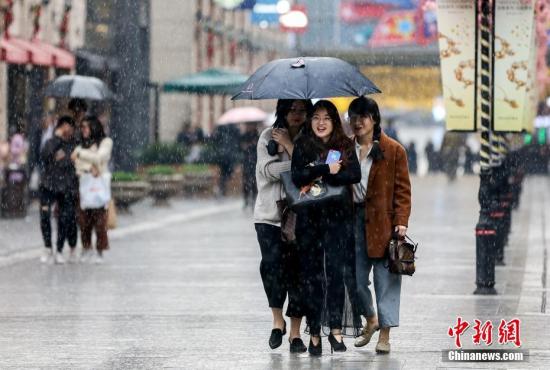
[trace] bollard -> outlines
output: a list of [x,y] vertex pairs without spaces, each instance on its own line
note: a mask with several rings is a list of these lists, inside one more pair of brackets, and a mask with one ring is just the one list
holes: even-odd
[[495,260],[494,251],[496,240],[496,231],[493,225],[489,222],[479,222],[476,226],[476,289],[473,294],[484,295],[493,295],[498,293],[494,287],[495,283]]
[[498,293],[494,287],[495,283],[495,256],[496,230],[490,217],[492,201],[494,192],[491,188],[491,174],[487,172],[483,171],[480,175],[480,187],[478,196],[480,205],[480,217],[475,229],[476,239],[476,289],[473,294],[486,295],[493,295]]

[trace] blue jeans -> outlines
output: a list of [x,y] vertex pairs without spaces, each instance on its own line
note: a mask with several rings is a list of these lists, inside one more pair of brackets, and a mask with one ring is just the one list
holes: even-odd
[[401,283],[401,275],[393,274],[386,268],[387,262],[387,258],[369,258],[367,254],[367,244],[365,238],[365,211],[364,207],[356,207],[354,218],[355,223],[354,227],[356,259],[356,275],[358,296],[362,310],[361,314],[370,317],[376,315],[372,294],[369,288],[370,283],[369,276],[372,269],[373,271],[374,289],[376,297],[376,303],[378,314],[378,321],[380,328],[399,326],[399,314]]

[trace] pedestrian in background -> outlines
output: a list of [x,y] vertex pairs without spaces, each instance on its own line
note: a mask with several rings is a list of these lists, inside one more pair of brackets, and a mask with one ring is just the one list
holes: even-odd
[[74,98],[69,101],[68,105],[68,109],[72,117],[75,121],[76,127],[78,128],[85,117],[87,113],[88,109],[88,105],[84,99],[78,98]]
[[409,171],[412,175],[417,173],[417,153],[414,141],[411,141],[408,146],[407,151],[408,163],[409,167]]
[[428,173],[433,173],[437,171],[438,171],[437,163],[437,159],[436,158],[437,154],[435,151],[433,142],[430,139],[426,145],[424,150],[428,163]]
[[222,126],[218,126],[213,133],[212,142],[214,153],[214,161],[218,166],[220,171],[219,188],[218,196],[227,196],[227,184],[233,173],[235,165],[238,161],[240,156],[240,146],[239,148],[240,134],[239,129],[233,125],[226,125]]
[[[90,174],[95,177],[101,177],[110,176],[108,166],[111,156],[113,141],[108,137],[106,137],[103,126],[96,116],[86,116],[81,124],[81,143],[72,153],[71,158],[75,164],[77,175],[80,177],[86,174]],[[96,239],[96,256],[94,262],[99,264],[103,262],[103,254],[105,250],[109,249],[109,245],[107,233],[107,203],[102,207],[79,210],[79,224],[81,232],[82,252],[81,261],[85,262],[91,259],[93,253],[92,244],[92,233],[95,229]]]
[[[411,208],[411,189],[407,161],[407,154],[403,146],[383,133],[380,127],[380,112],[377,104],[372,98],[358,97],[349,106],[350,121],[355,135],[355,145],[361,165],[361,182],[353,186],[355,229],[357,289],[362,313],[366,319],[361,336],[356,339],[355,346],[361,347],[369,343],[373,334],[380,329],[380,333],[376,349],[377,353],[389,353],[390,349],[389,335],[391,327],[399,326],[399,311],[401,284],[401,275],[390,273],[387,267],[387,248],[394,232],[403,238],[406,234]],[[377,310],[374,309],[374,301],[369,286],[369,276],[372,269]]]
[[[321,206],[312,206],[298,213],[298,218],[307,221],[297,224],[296,234],[300,264],[300,284],[303,284],[303,300],[306,304],[305,312],[308,321],[310,336],[309,351],[311,355],[322,355],[321,331],[323,310],[330,330],[328,338],[332,351],[347,351],[342,335],[344,317],[343,312],[346,292],[345,275],[355,276],[354,271],[351,215],[352,201],[349,192],[345,199]],[[328,184],[336,186],[349,186],[361,180],[361,172],[352,141],[345,135],[337,109],[330,101],[320,100],[314,106],[311,121],[306,127],[303,134],[296,142],[292,158],[292,180],[297,187],[307,186],[320,177]],[[341,161],[329,164],[325,163],[330,150],[338,150],[341,154]]]
[[[45,249],[40,261],[47,262],[52,258],[56,263],[61,264],[66,263],[62,253],[66,240],[70,247],[70,262],[76,262],[77,229],[75,209],[78,189],[78,183],[75,168],[70,156],[76,146],[74,137],[75,127],[75,120],[69,116],[63,116],[58,119],[54,132],[54,136],[46,142],[41,152],[41,160],[44,166],[41,176],[41,183],[39,187],[41,231],[45,245]],[[57,204],[58,214],[58,220],[56,252],[52,252],[51,210],[53,203]]]
[[242,177],[243,195],[244,203],[243,208],[245,209],[250,206],[254,210],[254,205],[257,194],[257,190],[256,177],[255,173],[257,160],[257,145],[259,137],[256,123],[247,123],[245,126],[245,131],[241,136],[240,144],[242,152]]
[[[281,173],[291,169],[291,159],[294,149],[294,142],[312,110],[312,103],[308,100],[286,100],[280,99],[277,104],[276,111],[276,120],[272,127],[265,129],[260,135],[257,146],[257,154],[256,177],[258,192],[254,210],[254,220],[257,237],[262,257],[260,265],[260,272],[264,288],[273,317],[273,327],[269,340],[269,345],[273,350],[282,344],[282,338],[286,333],[286,323],[283,317],[282,309],[288,293],[288,305],[286,314],[290,319],[291,324],[289,337],[290,347],[290,352],[295,353],[306,352],[306,348],[300,337],[300,327],[303,314],[300,305],[300,295],[297,289],[297,258],[295,245],[283,242],[281,232],[281,217],[277,203],[282,200],[284,193],[280,177]],[[279,148],[275,153],[271,154],[267,148],[272,139]]]

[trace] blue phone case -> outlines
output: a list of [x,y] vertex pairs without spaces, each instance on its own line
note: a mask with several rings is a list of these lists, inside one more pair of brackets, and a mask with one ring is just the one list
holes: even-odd
[[339,151],[335,150],[330,150],[327,156],[326,162],[324,163],[328,164],[335,163],[339,161],[340,160],[341,154]]

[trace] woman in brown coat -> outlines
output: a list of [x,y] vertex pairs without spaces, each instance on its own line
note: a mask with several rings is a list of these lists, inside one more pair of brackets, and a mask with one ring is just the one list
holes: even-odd
[[[349,108],[350,120],[355,136],[355,148],[361,167],[362,178],[360,183],[353,186],[355,208],[356,272],[358,293],[361,310],[367,321],[360,336],[356,338],[355,346],[360,347],[368,344],[374,332],[381,329],[376,350],[379,354],[390,352],[389,335],[390,328],[398,326],[401,283],[401,275],[391,274],[387,268],[387,247],[394,232],[403,238],[406,234],[411,208],[411,192],[406,151],[399,143],[382,133],[380,126],[380,115],[377,103],[372,98],[360,97],[352,102]],[[371,269],[373,272],[377,311],[374,310],[373,298],[368,286]]]

